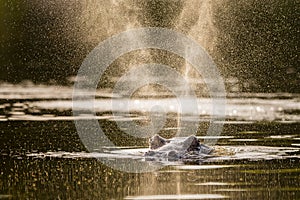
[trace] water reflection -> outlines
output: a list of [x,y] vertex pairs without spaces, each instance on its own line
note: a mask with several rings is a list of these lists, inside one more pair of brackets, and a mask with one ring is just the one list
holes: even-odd
[[160,200],[165,199],[163,200],[169,199],[167,200],[178,199],[218,199],[229,198],[226,196],[215,194],[192,194],[188,195],[184,194],[180,194],[178,195],[156,195],[142,196],[138,196],[132,197],[134,196],[128,196],[125,198],[123,199],[135,200],[133,199],[146,200]]
[[[72,120],[79,118],[72,116],[72,87],[47,86],[43,85],[38,86],[6,85],[1,85],[0,98],[3,99],[0,103],[0,120],[7,118],[11,120]],[[230,121],[267,121],[290,122],[299,122],[300,103],[298,94],[272,93],[268,94],[250,93],[228,93],[226,109],[226,118]],[[177,100],[163,93],[154,93],[158,96],[143,96],[143,98],[133,99],[129,102],[129,110],[139,114],[131,116],[133,120],[138,120],[139,117],[148,117],[143,115],[147,112],[151,112],[152,106],[157,103],[164,108],[165,112],[176,113],[180,110]],[[124,112],[128,111],[122,105],[126,101],[119,97],[115,97],[111,96],[111,90],[103,89],[96,92],[95,109],[98,114],[97,119],[126,120],[127,116],[122,115],[117,117],[103,115],[100,113],[112,112]],[[211,100],[205,96],[197,99],[198,109],[202,120],[208,121],[212,112]],[[113,100],[115,105],[121,105],[117,107],[111,105]],[[86,107],[85,102],[82,102],[82,108]],[[87,119],[89,115],[85,115],[81,118]],[[192,113],[180,113],[183,114],[194,114]]]
[[[34,87],[4,85],[0,91],[0,130],[1,136],[0,190],[1,198],[24,199],[71,199],[204,199],[224,198],[239,199],[297,199],[300,195],[299,163],[300,157],[299,141],[300,136],[299,115],[299,96],[287,94],[270,94],[268,98],[261,94],[229,94],[228,106],[226,113],[228,119],[225,123],[222,135],[217,137],[216,153],[213,157],[208,157],[196,165],[191,163],[173,162],[162,160],[154,163],[159,165],[158,171],[145,173],[128,173],[108,167],[97,159],[104,158],[113,162],[121,160],[125,162],[133,159],[140,163],[147,162],[142,155],[148,145],[146,139],[130,137],[122,132],[116,124],[116,120],[133,120],[144,123],[147,119],[147,114],[138,111],[152,103],[154,98],[141,98],[132,100],[134,112],[114,117],[109,110],[111,108],[105,90],[100,91],[96,101],[97,109],[97,119],[106,135],[113,141],[116,147],[105,152],[86,152],[85,148],[78,137],[71,112],[71,88],[64,87],[60,90],[55,86],[40,86]],[[207,107],[209,100],[205,97],[199,97],[200,110],[206,110],[207,114],[202,114],[197,136],[202,140],[209,125],[210,112]],[[166,137],[172,137],[180,127],[177,123],[177,115],[171,112],[167,118],[167,125],[159,132]],[[160,97],[155,100],[167,105],[174,100],[169,97]],[[252,113],[249,105],[260,108],[258,112]],[[91,116],[78,116],[82,119],[90,119]],[[55,97],[48,94],[53,93]]]
[[[167,166],[156,172],[133,174],[114,170],[98,161],[90,153],[82,152],[75,152],[74,143],[70,142],[74,136],[56,137],[64,132],[73,131],[69,129],[65,129],[54,132],[53,126],[60,127],[72,127],[66,124],[44,122],[39,124],[39,128],[47,127],[48,133],[39,136],[39,141],[30,141],[24,134],[36,134],[41,131],[31,128],[26,131],[28,124],[17,130],[23,134],[22,140],[16,141],[9,141],[9,137],[2,137],[1,174],[1,193],[10,195],[14,198],[42,198],[50,196],[57,198],[77,198],[91,199],[95,198],[108,199],[113,198],[118,199],[129,198],[186,198],[195,199],[205,197],[229,197],[233,199],[248,198],[282,198],[295,199],[299,194],[300,189],[299,180],[299,149],[290,147],[290,137],[284,137],[276,140],[288,147],[259,147],[257,143],[253,146],[235,146],[244,142],[235,140],[235,145],[226,146],[242,153],[229,156],[226,160],[226,156],[212,159],[201,165],[182,165],[178,163],[173,166]],[[279,126],[280,130],[276,129],[268,133],[249,131],[248,135],[255,135],[259,138],[267,138],[273,135],[275,136],[283,130],[293,133],[297,139],[299,136],[299,126]],[[227,126],[225,134],[234,133],[234,137],[245,137],[245,133],[236,132],[234,126]],[[34,148],[39,150],[28,154],[16,153],[15,151],[22,146],[26,149],[25,143],[31,144],[25,152],[33,151]],[[229,144],[230,137],[221,139],[221,144]],[[267,140],[261,140],[266,145],[277,145]],[[259,158],[256,152],[267,152]],[[4,153],[4,148],[8,148],[12,152]],[[5,135],[9,134],[9,130],[3,128]],[[42,139],[50,135],[51,139],[47,141]],[[42,153],[43,142],[47,152]],[[240,154],[239,160],[232,158]],[[67,151],[58,151],[57,147]],[[253,130],[254,126],[246,129]],[[242,124],[241,129],[246,128]],[[253,158],[248,160],[249,156]]]
[[299,173],[297,161],[274,161],[234,163],[227,165],[218,167],[204,168],[198,166],[192,167],[176,167],[176,172],[170,168],[164,169],[156,173],[134,174],[123,173],[106,167],[100,163],[92,159],[69,159],[47,158],[42,160],[29,158],[20,160],[14,159],[8,159],[4,157],[3,163],[5,167],[1,176],[1,194],[9,194],[13,198],[42,198],[51,196],[64,199],[73,198],[82,198],[87,199],[96,198],[107,199],[114,198],[118,199],[161,198],[168,198],[172,199],[177,198],[197,199],[206,198],[220,198],[229,197],[233,199],[248,198],[260,198],[264,197],[269,199],[278,198],[282,198],[295,199],[299,193],[299,176],[295,176]]

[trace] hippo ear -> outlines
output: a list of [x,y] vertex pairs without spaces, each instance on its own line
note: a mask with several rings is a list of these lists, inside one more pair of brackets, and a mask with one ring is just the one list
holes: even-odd
[[149,141],[150,149],[156,149],[166,144],[166,143],[165,139],[157,134],[155,135],[151,138],[150,139]]
[[199,145],[199,141],[197,137],[193,135],[191,136],[189,136],[189,137],[185,139],[184,143],[190,145],[188,146],[192,145],[194,146],[195,145]]

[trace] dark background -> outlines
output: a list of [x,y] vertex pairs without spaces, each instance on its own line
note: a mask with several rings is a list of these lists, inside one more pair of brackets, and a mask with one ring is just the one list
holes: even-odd
[[[139,22],[132,27],[155,26],[173,28],[176,24],[176,17],[181,11],[184,5],[183,1],[166,1],[162,0],[148,1],[125,1],[117,6],[107,1],[86,7],[81,1],[62,2],[58,1],[52,1],[0,0],[0,80],[15,83],[19,83],[25,80],[29,80],[35,83],[56,84],[70,84],[68,77],[76,75],[77,71],[86,55],[101,41],[113,34],[126,30],[125,19],[132,20],[132,16],[136,16]],[[299,93],[300,76],[299,63],[299,6],[299,0],[270,0],[266,1],[252,0],[224,0],[222,4],[213,5],[214,24],[218,30],[216,48],[211,55],[225,78],[236,77],[239,81],[240,91],[261,92],[288,92]],[[98,35],[94,40],[86,40],[86,35],[95,31]],[[97,6],[101,8],[100,11],[90,9]],[[85,18],[81,16],[90,12],[90,16]]]

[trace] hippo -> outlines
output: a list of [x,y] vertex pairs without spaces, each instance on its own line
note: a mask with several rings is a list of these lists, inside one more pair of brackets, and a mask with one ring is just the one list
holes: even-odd
[[202,144],[200,144],[200,142],[196,136],[192,135],[188,137],[184,138],[167,139],[160,136],[156,134],[151,138],[149,140],[149,150],[143,155],[147,157],[158,158],[166,158],[169,160],[190,160],[197,159],[195,160],[201,159],[205,157],[213,152],[213,148],[207,146]]

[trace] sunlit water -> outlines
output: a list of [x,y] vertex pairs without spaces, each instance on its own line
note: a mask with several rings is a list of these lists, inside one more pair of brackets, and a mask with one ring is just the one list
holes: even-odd
[[[105,90],[98,91],[95,106],[99,123],[104,132],[114,143],[117,147],[104,151],[87,152],[78,135],[73,120],[77,119],[89,119],[91,116],[72,116],[72,87],[42,86],[2,85],[0,91],[0,116],[1,150],[0,183],[0,199],[159,199],[221,199],[225,198],[236,199],[300,199],[300,97],[296,94],[228,94],[226,112],[226,118],[222,134],[218,137],[218,143],[214,145],[215,153],[196,163],[162,160],[146,160],[142,153],[147,151],[147,140],[142,138],[134,138],[121,131],[116,124],[117,120],[127,121],[134,120],[140,123],[146,123],[148,119],[148,113],[154,101],[159,103],[170,113],[167,117],[167,124],[159,133],[167,137],[173,137],[181,127],[177,122],[177,108],[176,99],[169,97],[159,97],[132,99],[130,106],[131,114],[121,115],[125,111],[119,109],[118,117],[111,113],[116,109],[112,105],[110,92]],[[129,173],[117,170],[107,166],[101,162],[102,158],[125,162],[135,160],[141,163],[150,162],[159,166],[158,171],[143,173]],[[200,140],[204,139],[209,123],[211,111],[210,98],[198,98],[200,118],[199,130],[197,134]],[[121,103],[122,99],[113,97]]]

